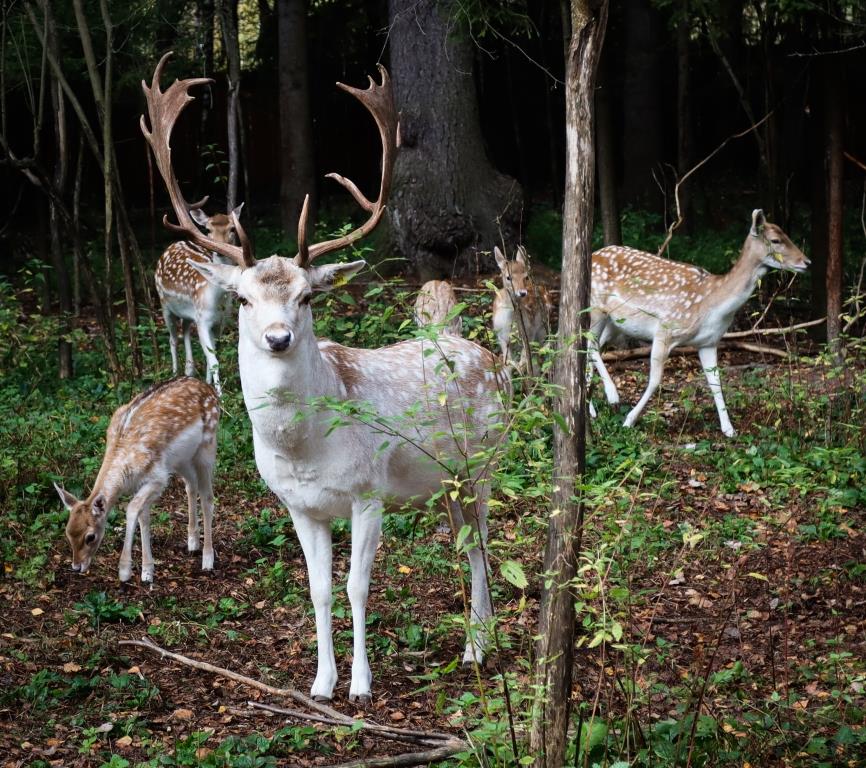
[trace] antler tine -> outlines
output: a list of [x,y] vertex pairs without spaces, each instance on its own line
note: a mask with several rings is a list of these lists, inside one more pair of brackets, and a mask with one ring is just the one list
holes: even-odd
[[213,82],[210,78],[193,78],[175,81],[164,93],[160,88],[160,81],[165,65],[173,52],[166,52],[156,66],[150,87],[142,80],[142,86],[146,101],[151,130],[147,129],[144,114],[140,119],[141,130],[151,148],[159,170],[166,185],[178,223],[169,222],[167,214],[163,218],[164,226],[174,232],[181,234],[203,248],[219,253],[244,268],[254,265],[255,261],[249,241],[242,229],[235,223],[241,246],[216,242],[202,233],[189,216],[189,209],[203,205],[204,200],[191,206],[184,198],[172,168],[170,140],[174,125],[184,108],[195,99],[187,93],[192,87]]
[[296,263],[304,267],[323,254],[343,248],[369,234],[378,224],[384,212],[389,195],[397,149],[399,145],[399,122],[390,78],[386,69],[380,63],[378,67],[381,77],[381,84],[377,84],[372,77],[368,77],[369,85],[365,90],[340,83],[336,86],[356,97],[370,113],[378,126],[383,149],[381,181],[378,198],[374,201],[368,200],[351,180],[335,173],[327,174],[327,178],[332,178],[348,190],[360,207],[371,214],[369,219],[361,226],[343,237],[306,246],[307,208],[306,203],[299,224],[299,249]]

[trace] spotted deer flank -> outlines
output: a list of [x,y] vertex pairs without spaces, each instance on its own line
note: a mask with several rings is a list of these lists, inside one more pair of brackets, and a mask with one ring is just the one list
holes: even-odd
[[549,293],[545,286],[535,283],[530,277],[528,259],[525,248],[520,245],[515,260],[509,260],[498,247],[494,247],[494,255],[502,277],[503,287],[496,292],[493,304],[492,324],[500,346],[503,362],[509,364],[512,336],[516,331],[522,350],[518,369],[527,373],[527,364],[531,359],[528,348],[529,344],[542,342],[548,335],[553,304]]
[[631,337],[652,343],[649,383],[642,397],[625,419],[625,426],[632,427],[660,384],[665,363],[673,349],[682,345],[696,346],[717,409],[723,433],[727,436],[735,435],[722,394],[717,357],[718,343],[729,327],[735,314],[751,295],[759,279],[771,268],[803,273],[811,262],[778,226],[767,222],[761,209],[752,213],[752,225],[737,262],[727,274],[716,275],[694,266],[665,259],[627,247],[609,246],[594,253],[592,259],[590,357],[603,382],[607,399],[612,405],[620,402],[617,389],[602,360],[600,350],[607,342],[618,337]]
[[453,286],[446,280],[430,280],[421,287],[415,304],[414,313],[415,322],[419,327],[436,326],[444,332],[456,335],[462,335],[462,317],[454,312],[457,302]]
[[[159,259],[155,273],[155,284],[160,297],[164,320],[169,334],[173,374],[178,374],[177,333],[177,321],[181,321],[185,352],[185,375],[192,376],[194,368],[190,334],[191,326],[194,322],[207,363],[206,381],[213,384],[221,396],[221,385],[215,349],[215,339],[219,334],[227,310],[228,298],[225,291],[210,283],[191,266],[190,262],[203,263],[214,261],[228,263],[223,257],[188,241],[179,241],[170,245]],[[224,214],[216,214],[209,217],[201,210],[195,208],[188,211],[193,220],[207,231],[212,239],[223,244],[234,241],[235,229],[232,217]],[[236,208],[233,214],[239,216],[242,205]]]
[[126,513],[126,532],[119,565],[119,580],[128,581],[132,574],[132,549],[136,525],[140,528],[142,556],[142,582],[153,582],[154,568],[150,531],[150,507],[161,496],[172,475],[179,474],[185,482],[188,505],[187,548],[191,553],[200,549],[197,507],[201,506],[204,534],[202,569],[212,571],[214,563],[212,536],[213,501],[212,476],[216,453],[216,435],[219,418],[219,401],[213,388],[199,380],[182,377],[155,385],[115,411],[108,427],[103,462],[92,491],[85,499],[79,500],[60,486],[54,485],[70,514],[65,533],[72,549],[72,569],[82,574],[88,570],[104,536],[108,514],[123,495],[132,494]]

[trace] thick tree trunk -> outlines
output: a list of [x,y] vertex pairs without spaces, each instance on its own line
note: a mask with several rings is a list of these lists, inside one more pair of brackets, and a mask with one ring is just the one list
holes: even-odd
[[[196,8],[199,31],[199,43],[201,48],[202,66],[202,77],[212,78],[214,70],[214,21],[215,13],[214,0],[198,0]],[[210,118],[213,107],[213,90],[209,84],[201,91],[201,119],[200,124],[202,145],[210,142],[209,126]],[[199,180],[199,184],[203,184],[203,180]]]
[[[280,195],[281,222],[286,235],[294,235],[297,231],[298,222],[305,195],[314,193],[315,181],[307,51],[307,0],[276,0],[278,21],[279,104],[281,148],[280,159],[281,166]],[[315,200],[311,200],[310,220],[315,220]]]
[[227,79],[228,85],[227,130],[229,168],[227,188],[227,210],[232,210],[239,204],[239,186],[241,157],[240,152],[239,122],[240,116],[239,104],[241,72],[237,17],[237,0],[220,0],[219,7],[223,41],[228,67]]
[[843,219],[844,141],[843,69],[838,60],[826,64],[827,77],[825,82],[827,154],[826,166],[827,172],[827,198],[828,239],[826,273],[827,323],[827,340],[833,352],[838,353],[839,347],[840,318],[842,310]]
[[539,768],[562,768],[565,757],[572,677],[575,626],[574,597],[569,586],[575,574],[583,527],[583,503],[578,486],[585,471],[586,384],[585,334],[587,330],[590,289],[591,242],[594,202],[593,99],[597,67],[606,27],[608,5],[606,0],[593,10],[589,0],[572,0],[572,34],[566,66],[566,109],[567,163],[564,219],[562,287],[554,382],[560,391],[555,406],[562,419],[554,422],[554,491],[549,522],[544,564],[544,579],[551,584],[542,594],[535,682],[538,695],[534,708],[530,745]]
[[516,181],[496,171],[487,158],[481,133],[473,71],[474,49],[453,0],[389,0],[391,68],[401,123],[402,146],[397,158],[388,216],[393,246],[410,261],[423,279],[481,268],[492,268],[492,258],[479,259],[479,251],[492,251],[493,245],[504,240],[509,252],[516,246],[517,225],[522,209],[522,190]]

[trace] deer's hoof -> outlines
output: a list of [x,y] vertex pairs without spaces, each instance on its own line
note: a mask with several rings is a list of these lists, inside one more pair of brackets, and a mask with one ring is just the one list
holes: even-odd
[[312,697],[315,702],[324,704],[328,704],[331,702],[331,698],[323,695],[316,695]]
[[371,704],[372,700],[371,694],[368,693],[364,694],[349,694],[349,700],[357,705],[362,708],[365,708]]

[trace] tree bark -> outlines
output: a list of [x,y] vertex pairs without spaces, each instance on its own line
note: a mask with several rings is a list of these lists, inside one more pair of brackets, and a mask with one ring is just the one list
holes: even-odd
[[[279,107],[281,147],[280,211],[283,229],[287,236],[295,235],[304,198],[307,193],[314,195],[315,181],[307,51],[307,0],[277,0],[278,45]],[[315,200],[311,198],[310,219],[315,221]]]
[[473,72],[474,49],[465,26],[460,5],[452,0],[389,0],[391,66],[398,109],[401,113],[402,146],[396,161],[393,188],[387,214],[393,247],[410,261],[422,279],[468,272],[476,267],[492,268],[492,258],[479,255],[479,251],[491,252],[494,244],[504,241],[509,251],[514,249],[523,200],[519,183],[495,170],[486,156],[481,130]]
[[[677,53],[677,167],[678,177],[682,178],[692,167],[691,95],[690,90],[690,23],[686,4],[685,0],[681,2],[681,16],[676,29]],[[687,184],[680,188],[680,204],[686,230],[692,232],[692,194]]]
[[227,188],[227,210],[233,210],[238,204],[240,169],[241,160],[240,153],[239,122],[240,115],[239,104],[241,71],[237,16],[237,8],[238,0],[220,0],[218,5],[219,9],[223,41],[228,67],[227,79],[228,83],[227,131],[229,168]]
[[562,418],[554,422],[554,485],[544,562],[544,578],[550,585],[542,594],[536,669],[536,689],[530,745],[538,768],[562,768],[565,757],[572,677],[575,626],[574,597],[569,585],[575,575],[582,534],[584,509],[581,491],[576,489],[585,472],[586,403],[585,346],[590,295],[592,226],[594,205],[593,97],[599,58],[606,28],[608,5],[606,0],[596,7],[588,0],[571,0],[572,34],[566,65],[566,125],[567,147],[561,300],[554,381],[559,391],[555,406]]
[[825,111],[827,144],[826,157],[828,241],[826,271],[827,327],[827,342],[835,355],[839,352],[840,317],[842,310],[842,292],[844,177],[844,141],[843,68],[837,56],[833,61],[826,63],[827,76],[825,85],[826,105]]

